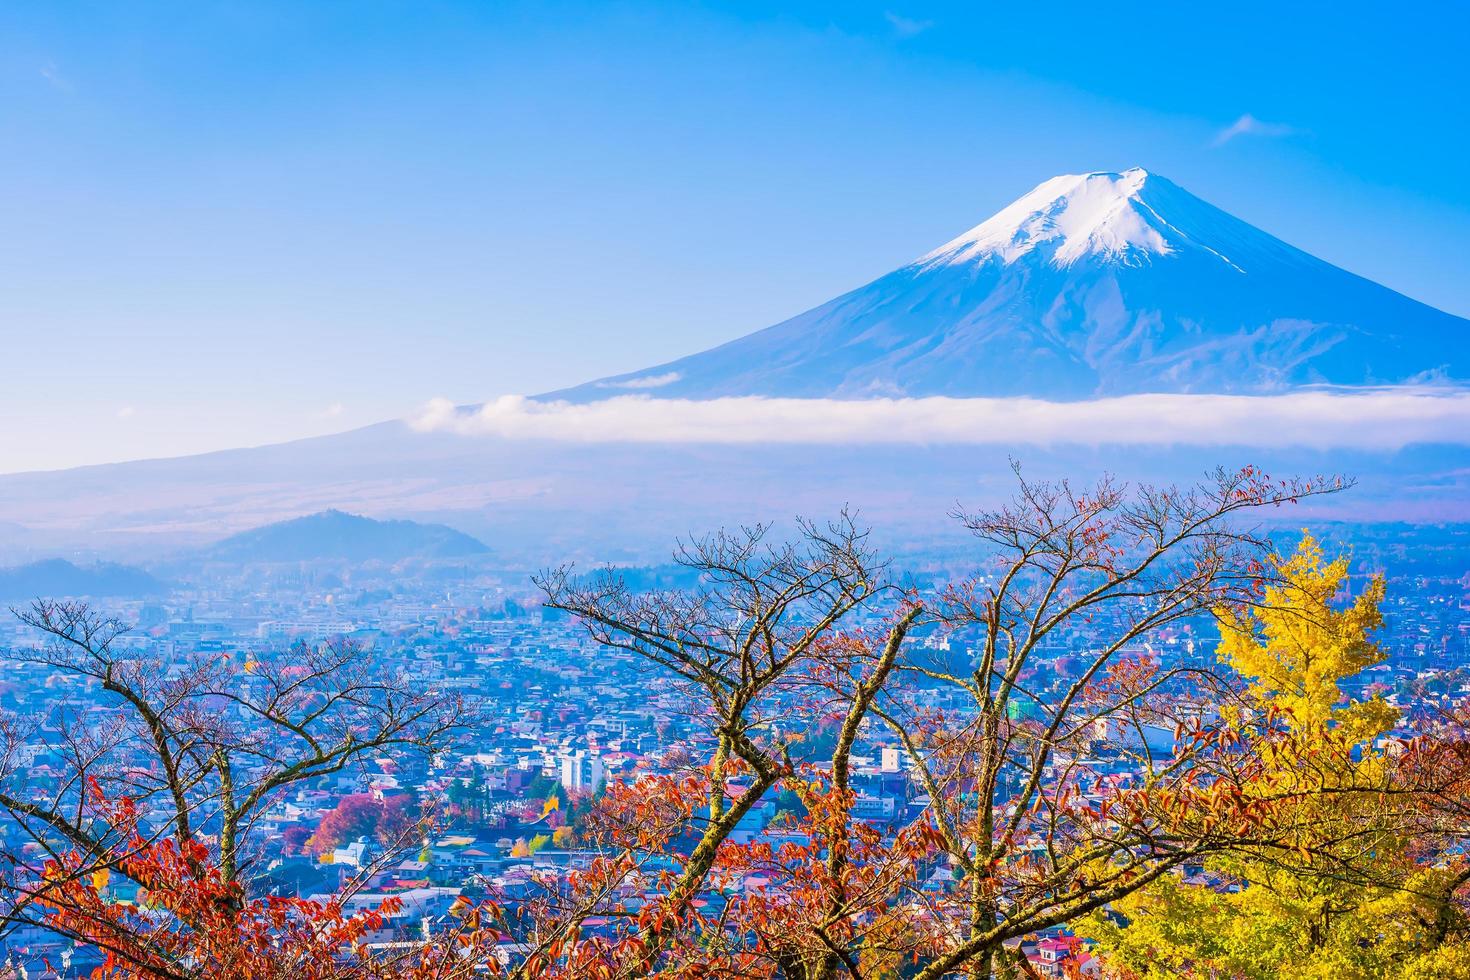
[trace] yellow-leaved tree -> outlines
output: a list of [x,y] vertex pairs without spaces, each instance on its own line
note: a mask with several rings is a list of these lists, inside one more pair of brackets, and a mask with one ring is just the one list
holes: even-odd
[[1249,785],[1260,799],[1271,801],[1270,831],[1214,858],[1190,876],[1169,876],[1115,904],[1112,917],[1097,916],[1078,931],[1094,940],[1111,976],[1152,980],[1187,976],[1247,980],[1368,980],[1372,978],[1470,978],[1470,955],[1464,914],[1456,907],[1452,927],[1445,929],[1442,881],[1452,870],[1415,854],[1413,828],[1419,823],[1419,800],[1393,760],[1394,746],[1383,738],[1397,723],[1398,711],[1380,696],[1352,701],[1343,692],[1342,681],[1385,659],[1371,635],[1382,623],[1383,579],[1370,578],[1356,596],[1348,596],[1349,566],[1345,556],[1328,560],[1316,540],[1306,534],[1294,554],[1276,559],[1260,603],[1248,609],[1219,610],[1220,658],[1246,681],[1239,701],[1222,709],[1232,725],[1271,733]]
[[1258,606],[1220,612],[1217,617],[1221,628],[1220,659],[1249,681],[1248,701],[1284,713],[1289,729],[1308,736],[1330,731],[1337,742],[1360,746],[1393,727],[1399,713],[1380,697],[1345,704],[1341,681],[1383,661],[1384,655],[1369,635],[1382,625],[1381,605],[1385,588],[1382,576],[1374,576],[1357,596],[1345,604],[1341,600],[1349,580],[1349,564],[1346,555],[1327,561],[1318,542],[1307,533],[1292,556],[1275,561],[1274,576]]

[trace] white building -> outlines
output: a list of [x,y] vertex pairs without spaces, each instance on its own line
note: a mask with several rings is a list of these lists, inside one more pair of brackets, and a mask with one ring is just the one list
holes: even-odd
[[604,779],[605,769],[600,756],[590,754],[583,749],[563,756],[560,760],[560,782],[563,788],[570,793],[590,793],[595,791]]

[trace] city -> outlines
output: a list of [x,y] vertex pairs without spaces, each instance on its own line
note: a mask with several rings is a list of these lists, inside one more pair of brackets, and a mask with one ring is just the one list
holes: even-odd
[[[377,944],[411,943],[441,928],[459,901],[530,894],[588,864],[598,853],[581,826],[607,784],[683,772],[710,749],[711,732],[695,718],[699,698],[630,651],[600,644],[575,617],[545,606],[530,571],[501,567],[487,554],[462,558],[356,562],[345,558],[170,567],[191,576],[141,598],[91,598],[93,613],[130,626],[109,644],[120,654],[176,665],[215,660],[236,664],[299,656],[301,649],[347,649],[412,689],[468,698],[474,710],[430,752],[414,745],[376,749],[329,776],[303,781],[272,797],[251,827],[250,862],[257,892],[322,901],[351,887],[351,910],[374,909],[391,896],[402,904],[364,939]],[[1343,682],[1344,693],[1356,699],[1381,693],[1402,712],[1402,733],[1470,692],[1470,527],[1434,528],[1435,551],[1413,548],[1420,561],[1398,573],[1393,566],[1417,532],[1401,526],[1334,528],[1333,545],[1353,551],[1356,589],[1378,571],[1387,573],[1385,624],[1377,638],[1385,660]],[[93,679],[33,658],[6,660],[3,709],[11,716],[54,718],[7,745],[6,769],[43,803],[69,771],[63,717],[101,726],[120,713],[118,697]],[[869,720],[852,758],[853,815],[888,836],[922,817],[929,800],[897,735]],[[1139,739],[1163,757],[1175,751],[1176,733],[1157,726],[1135,733],[1101,721],[1085,742],[1085,768],[1115,785],[1139,777]],[[1213,666],[1219,630],[1206,618],[1173,625],[1124,651],[1171,665]],[[80,975],[102,962],[100,955],[37,923],[11,932],[4,941],[10,963],[67,964]],[[1073,681],[1095,636],[1077,630],[1051,644],[1024,679],[1040,703],[1054,698]],[[762,800],[741,819],[731,838],[738,843],[807,843],[811,836],[788,820],[801,802],[788,792]],[[974,663],[982,631],[929,627],[911,638],[915,663]],[[1043,977],[1079,962],[1069,930],[1056,928],[1017,945]],[[936,710],[963,709],[953,692],[915,675],[901,688],[910,704]],[[621,575],[650,590],[690,584],[689,570],[664,565],[619,569]],[[14,653],[38,648],[43,635],[15,615],[0,625],[0,647]],[[838,721],[829,711],[807,739],[818,767]],[[37,861],[43,856],[17,825],[7,825],[5,849]],[[105,888],[112,901],[137,901],[138,884],[116,877]],[[911,587],[936,588],[936,573],[892,570]],[[725,883],[724,891],[763,888],[765,879],[755,872]],[[111,760],[122,767],[155,765],[144,752]],[[1060,757],[1048,765],[1058,778],[1075,760]],[[857,619],[857,627],[881,627],[881,615]],[[948,564],[915,556],[916,568]],[[1012,706],[1016,717],[1034,716],[1024,703]],[[501,955],[515,955],[508,934]]]
[[529,0],[329,3],[269,0],[16,1],[0,13],[0,980],[1470,980],[1470,183],[1469,8],[1443,3],[988,4],[947,0]]

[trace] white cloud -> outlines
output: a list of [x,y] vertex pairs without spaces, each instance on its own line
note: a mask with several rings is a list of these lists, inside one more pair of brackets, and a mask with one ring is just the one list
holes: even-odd
[[893,29],[896,35],[901,38],[909,38],[919,35],[934,26],[932,20],[922,20],[905,17],[890,11],[885,11],[884,16]]
[[1215,147],[1222,146],[1240,136],[1249,135],[1268,137],[1282,137],[1292,135],[1297,132],[1296,128],[1286,124],[1265,122],[1246,112],[1232,123],[1218,132],[1213,141]]
[[323,413],[323,417],[334,418],[342,415],[345,410],[345,406],[340,402],[335,402],[327,406]]
[[642,376],[620,381],[604,381],[598,382],[598,387],[640,390],[661,387],[678,381],[683,376],[678,372],[669,372],[664,374]]
[[116,414],[117,418],[122,419],[128,419],[132,417],[136,414],[136,410],[134,406],[130,405],[123,405],[117,409]]
[[53,87],[63,91],[70,91],[72,87],[71,83],[63,76],[54,61],[48,61],[39,68],[39,75]]
[[735,397],[699,401],[628,395],[585,404],[537,401],[521,396],[505,396],[472,410],[459,410],[448,399],[436,399],[409,421],[416,429],[508,438],[587,442],[889,444],[1105,444],[1396,447],[1418,442],[1470,443],[1470,391],[1402,387],[1345,393],[1316,391],[1274,396],[1141,394],[1079,402],[1053,402],[1036,399],[941,398],[845,400]]

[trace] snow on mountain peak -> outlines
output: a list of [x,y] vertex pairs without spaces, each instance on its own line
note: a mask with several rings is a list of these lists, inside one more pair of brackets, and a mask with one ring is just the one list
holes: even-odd
[[1469,322],[1429,308],[1313,257],[1151,173],[1137,169],[1054,177],[974,229],[926,256],[774,326],[673,361],[542,397],[584,403],[630,394],[660,399],[760,396],[785,398],[1024,397],[1066,400],[1159,392],[1277,393],[1304,385],[1356,386],[1470,380]]
[[972,263],[995,259],[1007,266],[1035,251],[1061,269],[1089,255],[1123,265],[1145,265],[1156,256],[1168,255],[1190,247],[1203,248],[1231,266],[1230,260],[1183,230],[1161,205],[1173,210],[1195,204],[1210,212],[1213,208],[1164,179],[1139,167],[1118,173],[1104,172],[1058,176],[1046,181],[981,224],[919,259],[919,265]]

